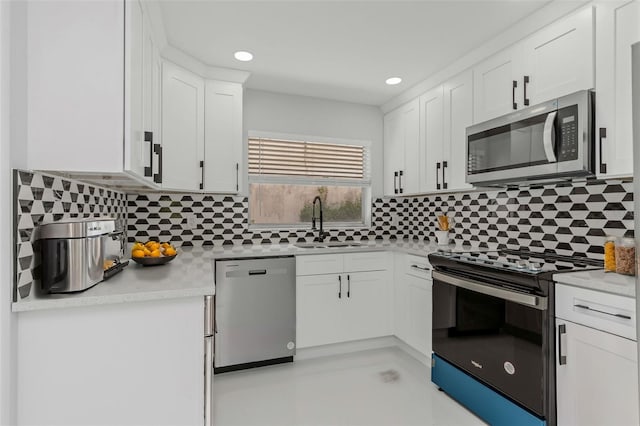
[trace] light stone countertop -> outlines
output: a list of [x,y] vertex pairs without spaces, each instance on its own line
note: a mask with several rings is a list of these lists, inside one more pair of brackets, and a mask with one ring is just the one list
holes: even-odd
[[123,271],[83,292],[68,294],[36,295],[31,299],[12,303],[12,312],[20,312],[47,309],[57,309],[84,306],[111,304],[211,295],[215,294],[214,273],[214,261],[222,259],[282,256],[295,256],[334,253],[343,253],[373,251],[396,251],[425,257],[430,253],[440,250],[455,251],[477,250],[479,247],[458,245],[440,246],[434,243],[419,242],[414,240],[374,240],[360,242],[359,246],[327,248],[300,248],[293,244],[270,244],[260,245],[187,247],[179,248],[177,258],[163,266],[145,267],[131,261]]
[[595,270],[557,274],[553,275],[553,279],[558,283],[619,295],[628,297],[635,298],[635,277],[626,275],[619,274],[612,272],[605,273],[603,269]]

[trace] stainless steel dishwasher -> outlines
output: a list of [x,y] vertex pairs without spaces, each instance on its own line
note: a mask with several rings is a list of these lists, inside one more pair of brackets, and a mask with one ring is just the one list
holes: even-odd
[[214,372],[218,373],[284,362],[291,362],[295,353],[296,316],[295,271],[295,258],[291,256],[283,257],[228,259],[215,262],[215,281],[216,285],[215,302],[215,345]]

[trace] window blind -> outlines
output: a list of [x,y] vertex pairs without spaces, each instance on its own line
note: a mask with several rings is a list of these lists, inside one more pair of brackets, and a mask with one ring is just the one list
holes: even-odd
[[248,170],[250,175],[256,176],[285,176],[303,178],[319,178],[345,180],[369,181],[368,158],[368,150],[365,146],[318,142],[285,140],[264,138],[250,138],[248,145]]

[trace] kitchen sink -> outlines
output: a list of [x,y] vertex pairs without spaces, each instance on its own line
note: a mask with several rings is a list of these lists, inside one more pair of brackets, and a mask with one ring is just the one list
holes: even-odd
[[338,248],[357,247],[361,246],[361,243],[355,242],[312,242],[308,243],[298,243],[293,245],[300,248]]

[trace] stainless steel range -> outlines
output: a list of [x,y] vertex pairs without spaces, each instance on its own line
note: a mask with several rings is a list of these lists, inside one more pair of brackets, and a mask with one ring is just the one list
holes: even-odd
[[432,381],[442,389],[490,424],[555,425],[555,367],[554,294],[552,277],[553,273],[602,268],[602,262],[588,258],[562,256],[551,253],[536,253],[528,251],[502,250],[483,252],[451,253],[435,253],[428,256],[433,268],[433,345]]

